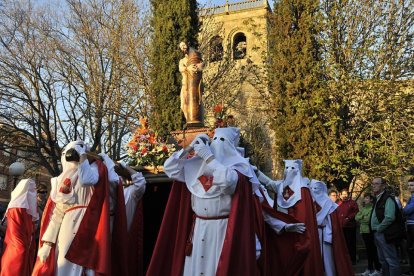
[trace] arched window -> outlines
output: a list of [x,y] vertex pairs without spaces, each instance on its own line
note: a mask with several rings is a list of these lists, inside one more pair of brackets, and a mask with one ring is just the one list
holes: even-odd
[[247,45],[246,37],[244,33],[238,33],[234,36],[233,43],[233,58],[236,59],[242,59],[246,57],[246,53]]
[[218,61],[222,60],[223,56],[223,40],[220,36],[216,36],[212,38],[210,42],[209,61],[212,62]]

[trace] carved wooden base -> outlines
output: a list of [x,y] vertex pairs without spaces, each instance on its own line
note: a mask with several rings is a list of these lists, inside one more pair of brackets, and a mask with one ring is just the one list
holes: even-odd
[[171,133],[177,143],[180,147],[185,147],[191,143],[198,134],[200,134],[204,133],[208,135],[210,131],[210,129],[206,127],[202,127],[198,128],[190,128],[185,130],[173,131]]
[[204,123],[200,121],[194,121],[192,122],[187,122],[186,127],[187,130],[192,129],[197,129],[204,128]]

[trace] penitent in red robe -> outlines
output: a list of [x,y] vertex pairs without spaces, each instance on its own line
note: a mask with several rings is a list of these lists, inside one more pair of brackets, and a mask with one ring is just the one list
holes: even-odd
[[[258,260],[258,265],[261,276],[280,276],[293,275],[300,265],[304,260],[309,252],[309,248],[300,246],[300,234],[294,233],[283,233],[279,235],[264,221],[262,213],[263,211],[272,217],[287,223],[297,223],[300,222],[287,214],[274,210],[265,199],[261,204],[259,199],[256,196],[256,205],[260,205],[254,209],[261,211],[256,216],[258,228],[256,230],[262,248],[260,257]],[[291,244],[296,244],[289,263],[286,263],[286,259],[282,258],[282,256],[286,249],[282,247],[281,241],[288,239]]]
[[[65,258],[72,262],[95,271],[95,275],[111,275],[111,270],[109,212],[109,188],[108,175],[106,167],[100,160],[97,160],[99,175],[98,183],[94,187],[94,192],[78,230]],[[49,256],[44,264],[37,258],[33,273],[32,275],[51,276],[55,274],[55,246],[53,246]],[[40,232],[40,248],[42,244],[41,238],[47,228],[55,203],[49,198],[43,214]]]
[[25,208],[10,208],[7,212],[7,228],[4,243],[4,252],[1,261],[1,271],[0,275],[5,276],[17,276],[15,275],[24,276],[31,275],[32,269],[34,264],[35,252],[34,225],[32,221],[32,216],[28,214]]
[[335,265],[337,276],[350,276],[354,275],[354,274],[350,257],[348,253],[347,247],[343,233],[339,216],[338,212],[336,210],[330,214],[331,221],[332,227],[332,249]]
[[[217,276],[238,275],[257,275],[258,271],[255,254],[255,216],[256,216],[254,199],[252,195],[252,186],[245,176],[239,173],[239,178],[235,192],[232,199],[231,208],[222,251],[220,256],[216,273]],[[182,276],[184,267],[186,242],[191,229],[193,214],[191,207],[191,194],[184,183],[175,181],[171,191],[162,223],[154,250],[146,276]]]
[[[312,276],[323,275],[323,264],[321,255],[316,217],[316,212],[310,192],[308,188],[301,188],[301,199],[292,207],[288,208],[288,214],[297,222],[305,223],[306,229],[305,234],[290,233],[286,233],[276,236],[270,231],[268,231],[268,246],[272,246],[271,250],[275,251],[273,255],[277,255],[277,259],[273,262],[272,275],[287,275],[292,276],[297,275]],[[275,200],[275,209],[277,203]]]

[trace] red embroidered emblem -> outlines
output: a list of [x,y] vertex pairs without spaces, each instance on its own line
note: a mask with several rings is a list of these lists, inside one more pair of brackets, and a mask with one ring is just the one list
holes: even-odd
[[203,175],[198,178],[203,187],[206,192],[211,188],[213,184],[212,185],[213,180],[213,176],[205,176]]
[[60,188],[59,191],[60,192],[65,194],[69,194],[71,190],[71,182],[70,178],[66,178],[63,182],[63,183]]
[[289,186],[288,186],[284,188],[283,193],[283,198],[286,200],[288,200],[294,193],[290,188]]
[[63,186],[70,187],[71,186],[71,182],[70,178],[66,178],[63,183],[65,185]]

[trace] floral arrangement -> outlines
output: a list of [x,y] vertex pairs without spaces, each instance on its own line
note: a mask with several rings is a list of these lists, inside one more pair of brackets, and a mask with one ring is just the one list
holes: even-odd
[[226,123],[223,117],[224,117],[225,113],[224,110],[224,106],[219,104],[218,104],[213,107],[214,116],[216,120],[214,124],[215,129],[216,128],[221,127],[225,127],[226,125]]
[[148,125],[148,121],[145,119],[141,119],[140,122],[141,124],[134,133],[131,139],[127,145],[127,152],[129,157],[130,165],[133,166],[141,165],[142,166],[151,166],[155,167],[162,166],[165,161],[176,149],[174,144],[169,144],[165,143],[163,139],[157,135],[157,133],[150,129]]

